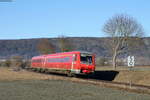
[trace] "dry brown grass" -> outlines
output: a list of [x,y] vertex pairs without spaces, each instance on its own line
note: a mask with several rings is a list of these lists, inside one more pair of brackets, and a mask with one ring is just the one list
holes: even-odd
[[[67,77],[59,76],[48,74],[44,74],[32,72],[24,70],[18,71],[18,72],[11,70],[13,69],[7,68],[2,68],[4,67],[0,68],[0,81],[6,81],[21,80],[50,80],[48,79],[57,80],[68,80],[69,78]],[[117,75],[113,81],[118,82],[122,82],[129,83],[130,81],[135,84],[145,85],[150,86],[150,71],[132,71],[120,69],[119,71],[118,69],[119,74]],[[104,67],[106,68],[100,69],[103,70],[113,70],[108,68]],[[75,78],[74,78],[72,79],[77,79]]]
[[135,84],[144,85],[150,86],[150,71],[120,71],[119,73],[114,80],[116,82],[121,82],[130,83],[130,82]]
[[[134,84],[145,85],[150,86],[150,66],[137,66],[139,67],[135,67],[130,71],[131,70],[127,67],[117,67],[115,71],[116,71],[120,72],[118,74],[113,81],[118,82],[130,83],[130,82]],[[106,71],[115,70],[111,67],[97,67],[96,71],[97,70],[102,71]]]
[[42,74],[28,71],[24,70],[18,71],[17,72],[12,70],[11,68],[0,68],[0,81],[6,81],[21,80],[42,80],[53,79],[57,79],[62,78],[54,75],[52,75]]

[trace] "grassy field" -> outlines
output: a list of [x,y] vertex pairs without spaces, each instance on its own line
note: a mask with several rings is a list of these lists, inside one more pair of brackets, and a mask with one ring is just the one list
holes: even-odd
[[104,88],[89,84],[73,83],[69,81],[51,80],[24,80],[20,81],[13,81],[9,82],[7,81],[0,82],[0,100],[150,100],[150,96],[148,95],[132,93],[116,90],[111,89],[107,88]]
[[16,72],[11,70],[13,69],[0,68],[0,100],[150,100],[150,95],[134,93],[126,92],[127,91],[118,90],[107,88],[101,87],[94,85],[90,84],[76,83],[66,80],[59,80],[63,77],[60,76],[60,77],[53,75],[47,74],[43,74],[31,72],[24,70],[23,70]]

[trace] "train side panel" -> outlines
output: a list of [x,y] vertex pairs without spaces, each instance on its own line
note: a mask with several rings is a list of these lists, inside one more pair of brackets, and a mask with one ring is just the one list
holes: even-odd
[[40,68],[45,69],[58,70],[71,71],[69,72],[79,74],[83,73],[88,74],[95,71],[95,56],[91,54],[90,55],[88,54],[84,54],[84,55],[80,52],[65,52],[67,53],[62,53],[49,55],[34,57],[32,59],[32,68]]
[[55,56],[57,57],[46,57],[46,63],[45,61],[46,65],[45,63],[45,68],[54,69],[69,69],[71,65],[71,57],[69,56],[63,56],[59,57]]

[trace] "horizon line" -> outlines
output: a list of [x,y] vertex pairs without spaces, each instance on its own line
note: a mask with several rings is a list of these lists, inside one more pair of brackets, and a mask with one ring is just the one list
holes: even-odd
[[[20,38],[13,39],[9,38],[11,39],[7,38],[9,39],[0,39],[1,40],[24,40],[37,39],[55,39],[59,38],[59,36],[57,37],[42,37],[28,38],[22,38],[18,39]],[[109,36],[98,37],[86,36],[78,36],[80,37],[76,36],[65,36],[64,34],[65,37],[70,38],[112,38]],[[150,38],[150,36],[146,36],[144,37],[140,37],[143,38]]]

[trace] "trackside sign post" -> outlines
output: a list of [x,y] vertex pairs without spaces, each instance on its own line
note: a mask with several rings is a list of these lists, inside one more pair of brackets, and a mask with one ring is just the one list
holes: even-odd
[[[135,57],[133,56],[128,56],[127,60],[128,66],[129,68],[130,66],[129,70],[131,71],[132,67],[136,66],[135,65]],[[131,89],[132,86],[132,78],[129,78],[129,83]]]
[[128,56],[127,61],[129,67],[134,67],[135,65],[135,57],[133,56]]

